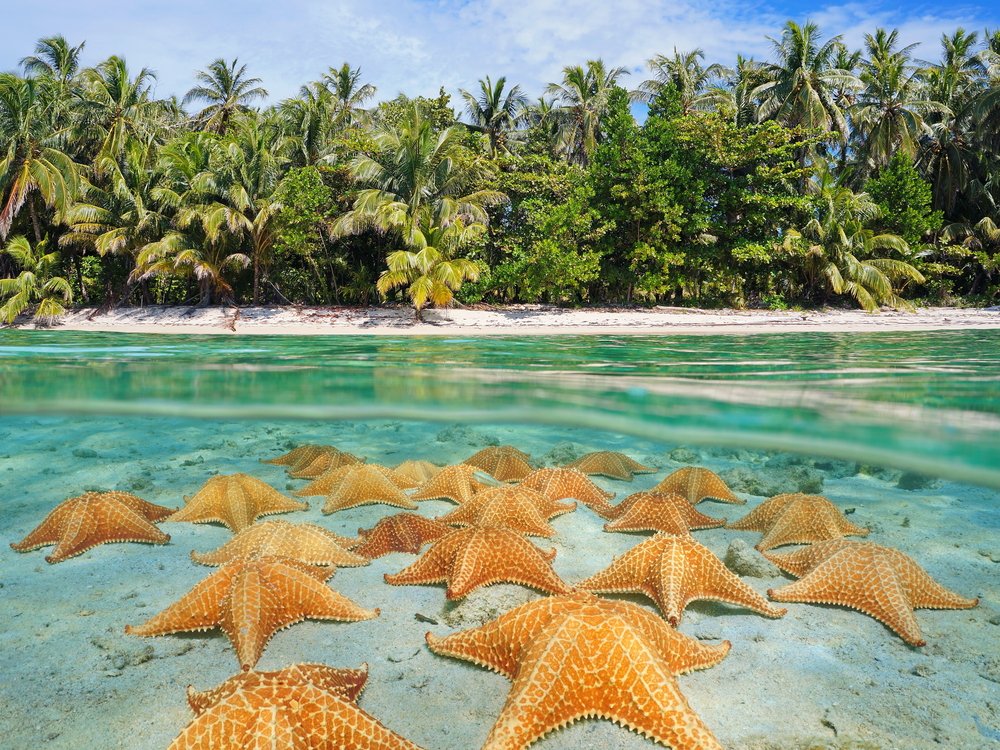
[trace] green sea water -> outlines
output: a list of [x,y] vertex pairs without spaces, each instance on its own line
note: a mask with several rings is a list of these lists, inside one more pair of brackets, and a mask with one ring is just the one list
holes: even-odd
[[584,427],[666,441],[790,451],[891,466],[1000,488],[1000,330],[853,334],[775,334],[748,336],[579,336],[468,339],[451,338],[162,336],[50,332],[0,331],[0,413],[165,415],[228,419],[405,419],[475,423],[526,423]]

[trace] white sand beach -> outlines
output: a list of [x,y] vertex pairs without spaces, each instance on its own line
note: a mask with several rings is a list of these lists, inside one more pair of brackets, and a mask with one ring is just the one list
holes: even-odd
[[85,308],[70,312],[55,323],[56,329],[67,330],[144,333],[316,335],[346,334],[452,336],[456,335],[699,334],[748,334],[783,331],[839,332],[1000,328],[1000,308],[923,308],[914,312],[888,311],[872,314],[857,310],[829,309],[802,311],[746,310],[711,310],[657,307],[649,309],[572,309],[538,305],[519,305],[500,308],[463,309],[459,308],[425,310],[423,323],[415,322],[412,308],[396,307],[340,308],[296,307],[258,307],[254,308],[154,306],[139,308],[121,308],[106,312]]

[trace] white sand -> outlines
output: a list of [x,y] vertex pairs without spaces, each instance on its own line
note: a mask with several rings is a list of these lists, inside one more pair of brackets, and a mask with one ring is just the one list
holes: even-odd
[[331,335],[336,334],[416,335],[645,334],[735,333],[742,334],[782,331],[850,332],[855,331],[1000,328],[1000,309],[925,308],[912,313],[888,311],[874,314],[848,310],[789,311],[746,310],[704,310],[660,307],[647,310],[568,309],[534,305],[522,305],[491,309],[450,309],[425,311],[425,323],[415,323],[412,309],[387,307],[357,308],[317,308],[295,307],[223,308],[165,307],[123,308],[98,315],[94,309],[73,310],[56,324],[59,329],[142,333]]
[[[926,490],[907,491],[867,473],[838,478],[828,472],[823,493],[872,530],[870,539],[912,554],[939,582],[966,596],[982,596],[981,607],[967,611],[917,611],[928,646],[915,650],[870,617],[842,608],[790,604],[788,616],[775,621],[734,607],[702,603],[687,608],[679,630],[706,641],[732,640],[732,652],[719,666],[680,678],[681,689],[728,750],[988,748],[994,746],[1000,724],[1000,575],[1000,494],[949,482]],[[124,635],[124,624],[142,622],[174,601],[212,571],[189,561],[189,550],[212,550],[232,536],[220,526],[165,523],[173,541],[167,546],[103,545],[65,563],[46,565],[43,550],[21,555],[3,547],[0,571],[0,745],[13,748],[154,750],[165,747],[190,719],[183,687],[211,688],[238,669],[231,646],[218,632],[145,639]],[[446,462],[462,460],[483,444],[487,435],[541,456],[560,440],[572,440],[584,448],[617,448],[663,468],[630,483],[596,480],[622,497],[653,484],[679,464],[665,455],[669,447],[622,436],[538,427],[480,427],[471,432],[415,423],[212,423],[171,419],[19,418],[0,419],[0,472],[5,492],[0,534],[5,542],[22,538],[57,501],[90,487],[127,489],[146,482],[138,495],[174,507],[214,472],[248,471],[283,490],[304,484],[286,479],[282,467],[257,463],[296,442],[328,442],[391,465],[410,457]],[[329,585],[364,606],[382,608],[377,620],[351,624],[306,622],[276,634],[258,667],[268,670],[307,659],[349,668],[367,661],[371,677],[359,705],[426,749],[457,750],[480,747],[504,701],[510,684],[503,678],[466,662],[434,656],[423,643],[426,630],[445,635],[538,595],[518,586],[499,585],[473,593],[464,604],[446,604],[441,586],[389,587],[381,577],[412,563],[412,555],[392,554],[365,567],[339,570]],[[553,520],[558,536],[537,544],[558,549],[554,569],[570,583],[594,573],[644,536],[604,533],[597,515],[584,507]],[[538,749],[603,748],[639,750],[653,744],[609,722],[584,720],[536,744]],[[322,516],[315,497],[309,511],[280,516],[351,534],[397,509],[374,505]],[[762,453],[707,449],[687,458],[717,470],[741,465],[771,475]],[[753,545],[759,535],[719,529],[696,532],[696,538],[721,556],[736,537]],[[704,502],[699,511],[736,520],[762,500],[754,495],[744,507]],[[777,577],[743,579],[760,593],[789,579]],[[434,517],[454,507],[444,502],[426,502],[419,512]],[[434,618],[438,625],[417,621],[416,614]],[[648,599],[632,598],[655,611]]]

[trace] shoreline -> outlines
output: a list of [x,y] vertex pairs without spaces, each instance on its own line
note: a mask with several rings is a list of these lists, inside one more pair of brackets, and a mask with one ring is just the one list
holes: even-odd
[[[95,315],[95,308],[83,308],[69,312],[46,330],[205,335],[229,334],[258,335],[517,336],[530,335],[660,335],[723,334],[742,335],[785,332],[850,332],[1000,329],[1000,308],[924,308],[911,313],[894,311],[871,314],[858,310],[825,310],[796,311],[667,308],[635,309],[570,309],[539,305],[521,305],[489,309],[433,309],[424,311],[425,322],[415,323],[412,308],[374,307],[357,308],[277,306],[257,307],[206,307],[155,306],[140,308],[122,308]],[[23,330],[40,329],[31,323],[11,327]]]

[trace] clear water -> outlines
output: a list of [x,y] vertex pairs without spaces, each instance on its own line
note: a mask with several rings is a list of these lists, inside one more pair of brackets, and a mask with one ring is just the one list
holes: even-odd
[[[213,474],[246,470],[282,490],[300,487],[278,467],[258,463],[301,442],[330,443],[388,465],[413,457],[453,464],[492,441],[516,444],[544,463],[562,460],[574,451],[613,448],[661,469],[629,483],[597,480],[620,498],[651,485],[677,466],[693,462],[742,479],[748,506],[701,505],[703,512],[734,520],[761,501],[765,491],[810,482],[872,532],[871,540],[905,550],[947,587],[983,600],[975,611],[917,613],[929,646],[915,650],[870,618],[842,608],[792,605],[786,618],[772,621],[725,605],[693,604],[679,628],[695,638],[732,640],[731,656],[713,669],[680,678],[682,691],[727,748],[847,748],[1000,747],[1000,610],[1000,583],[1000,331],[673,337],[436,338],[143,336],[1,331],[0,336],[0,535],[9,542],[23,537],[58,501],[88,489],[127,489],[160,504],[176,506]],[[144,640],[123,635],[123,625],[143,621],[177,599],[209,572],[189,561],[188,550],[210,551],[231,537],[222,527],[167,524],[170,546],[105,545],[57,566],[45,565],[42,553],[0,552],[0,732],[14,748],[164,748],[191,718],[182,689],[212,687],[235,671],[231,647],[217,632]],[[470,665],[433,656],[423,645],[423,634],[467,627],[535,596],[521,587],[501,585],[473,594],[465,604],[446,605],[440,587],[385,587],[381,577],[413,561],[398,553],[335,575],[332,587],[383,615],[365,624],[303,623],[276,635],[258,666],[273,670],[302,659],[349,667],[367,661],[372,674],[360,704],[397,732],[428,748],[479,747],[507,696],[507,680]],[[570,583],[600,570],[642,537],[601,532],[600,519],[583,508],[555,520],[556,571]],[[580,722],[537,743],[539,748],[646,747],[652,743],[607,722]],[[323,517],[316,505],[295,517],[350,535],[395,510],[387,506],[368,506]],[[753,545],[757,536],[718,528],[696,536],[721,557],[738,537]],[[785,582],[780,578],[745,578],[758,592]],[[424,515],[439,515],[453,506],[422,502]]]

